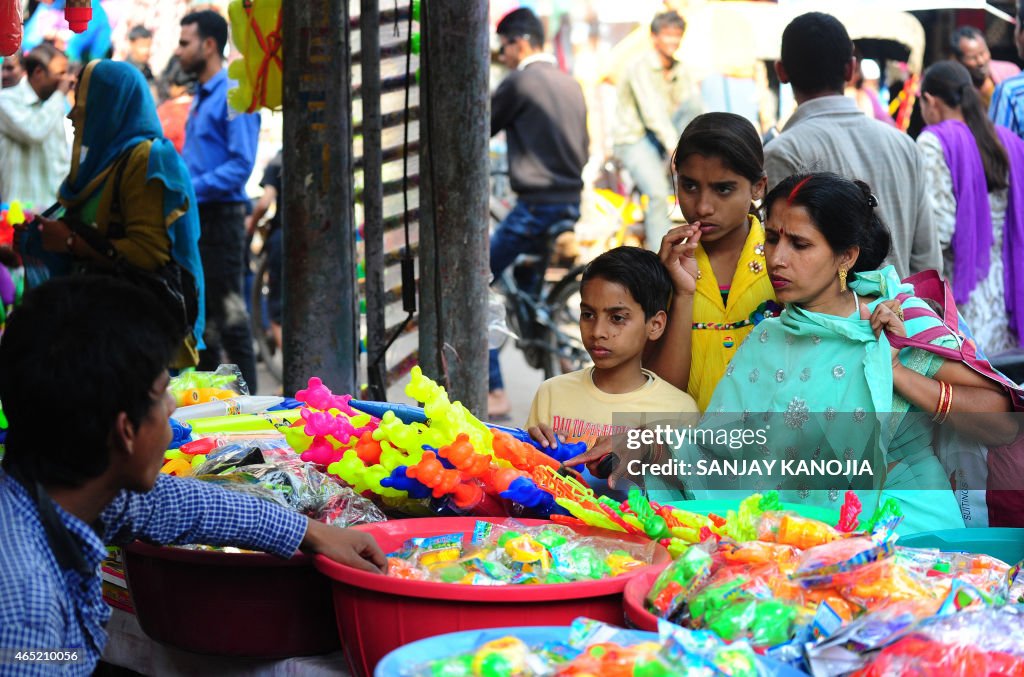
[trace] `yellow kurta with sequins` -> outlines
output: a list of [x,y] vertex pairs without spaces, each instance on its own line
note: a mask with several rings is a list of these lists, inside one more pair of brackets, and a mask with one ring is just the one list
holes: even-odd
[[726,368],[742,341],[750,334],[753,324],[751,316],[760,305],[776,297],[767,273],[764,252],[765,232],[758,219],[750,215],[750,229],[729,289],[727,305],[723,303],[719,284],[714,275],[708,256],[701,245],[695,250],[699,273],[694,300],[691,365],[687,391],[697,402],[700,411],[705,411],[714,391]]

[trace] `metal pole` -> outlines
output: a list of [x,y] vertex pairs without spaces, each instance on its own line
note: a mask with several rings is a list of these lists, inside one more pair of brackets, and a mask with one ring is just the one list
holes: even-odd
[[359,325],[355,269],[352,185],[351,58],[347,0],[309,0],[282,3],[284,43],[284,183],[285,224],[284,239],[284,391],[290,393],[305,387],[309,376],[319,376],[336,393],[358,393]]
[[425,194],[429,200],[422,212],[424,262],[421,271],[422,317],[434,313],[431,324],[421,321],[421,362],[445,374],[451,400],[459,400],[477,416],[486,415],[487,371],[486,315],[489,274],[488,207],[489,184],[488,141],[490,134],[488,82],[489,70],[488,0],[428,0],[422,4],[423,34],[423,83],[421,138],[426,137],[421,166]]
[[362,77],[361,94],[363,149],[363,193],[365,273],[365,286],[367,334],[366,342],[369,394],[372,399],[386,400],[386,368],[384,352],[387,340],[385,320],[383,194],[381,145],[382,141],[380,16],[378,0],[361,0],[360,23],[360,60]]

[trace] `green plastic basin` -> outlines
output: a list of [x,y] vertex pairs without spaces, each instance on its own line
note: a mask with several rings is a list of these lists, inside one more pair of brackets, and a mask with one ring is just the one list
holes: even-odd
[[901,546],[919,548],[935,548],[947,552],[963,552],[989,555],[1012,565],[1024,559],[1024,528],[992,527],[990,528],[967,528],[920,532],[900,537],[897,543]]

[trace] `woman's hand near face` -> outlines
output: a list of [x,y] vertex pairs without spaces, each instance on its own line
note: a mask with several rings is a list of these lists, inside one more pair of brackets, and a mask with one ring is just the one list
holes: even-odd
[[698,269],[695,253],[700,237],[699,223],[678,226],[669,231],[663,238],[658,256],[668,271],[673,284],[675,295],[691,295],[695,293],[698,274]]

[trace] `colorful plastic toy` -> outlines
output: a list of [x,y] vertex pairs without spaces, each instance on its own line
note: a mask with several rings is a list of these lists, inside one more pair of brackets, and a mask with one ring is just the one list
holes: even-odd
[[281,0],[235,0],[227,6],[234,42],[244,57],[231,62],[227,74],[239,84],[228,93],[228,104],[237,111],[252,113],[263,107],[273,110],[280,110],[282,103],[282,69]]

